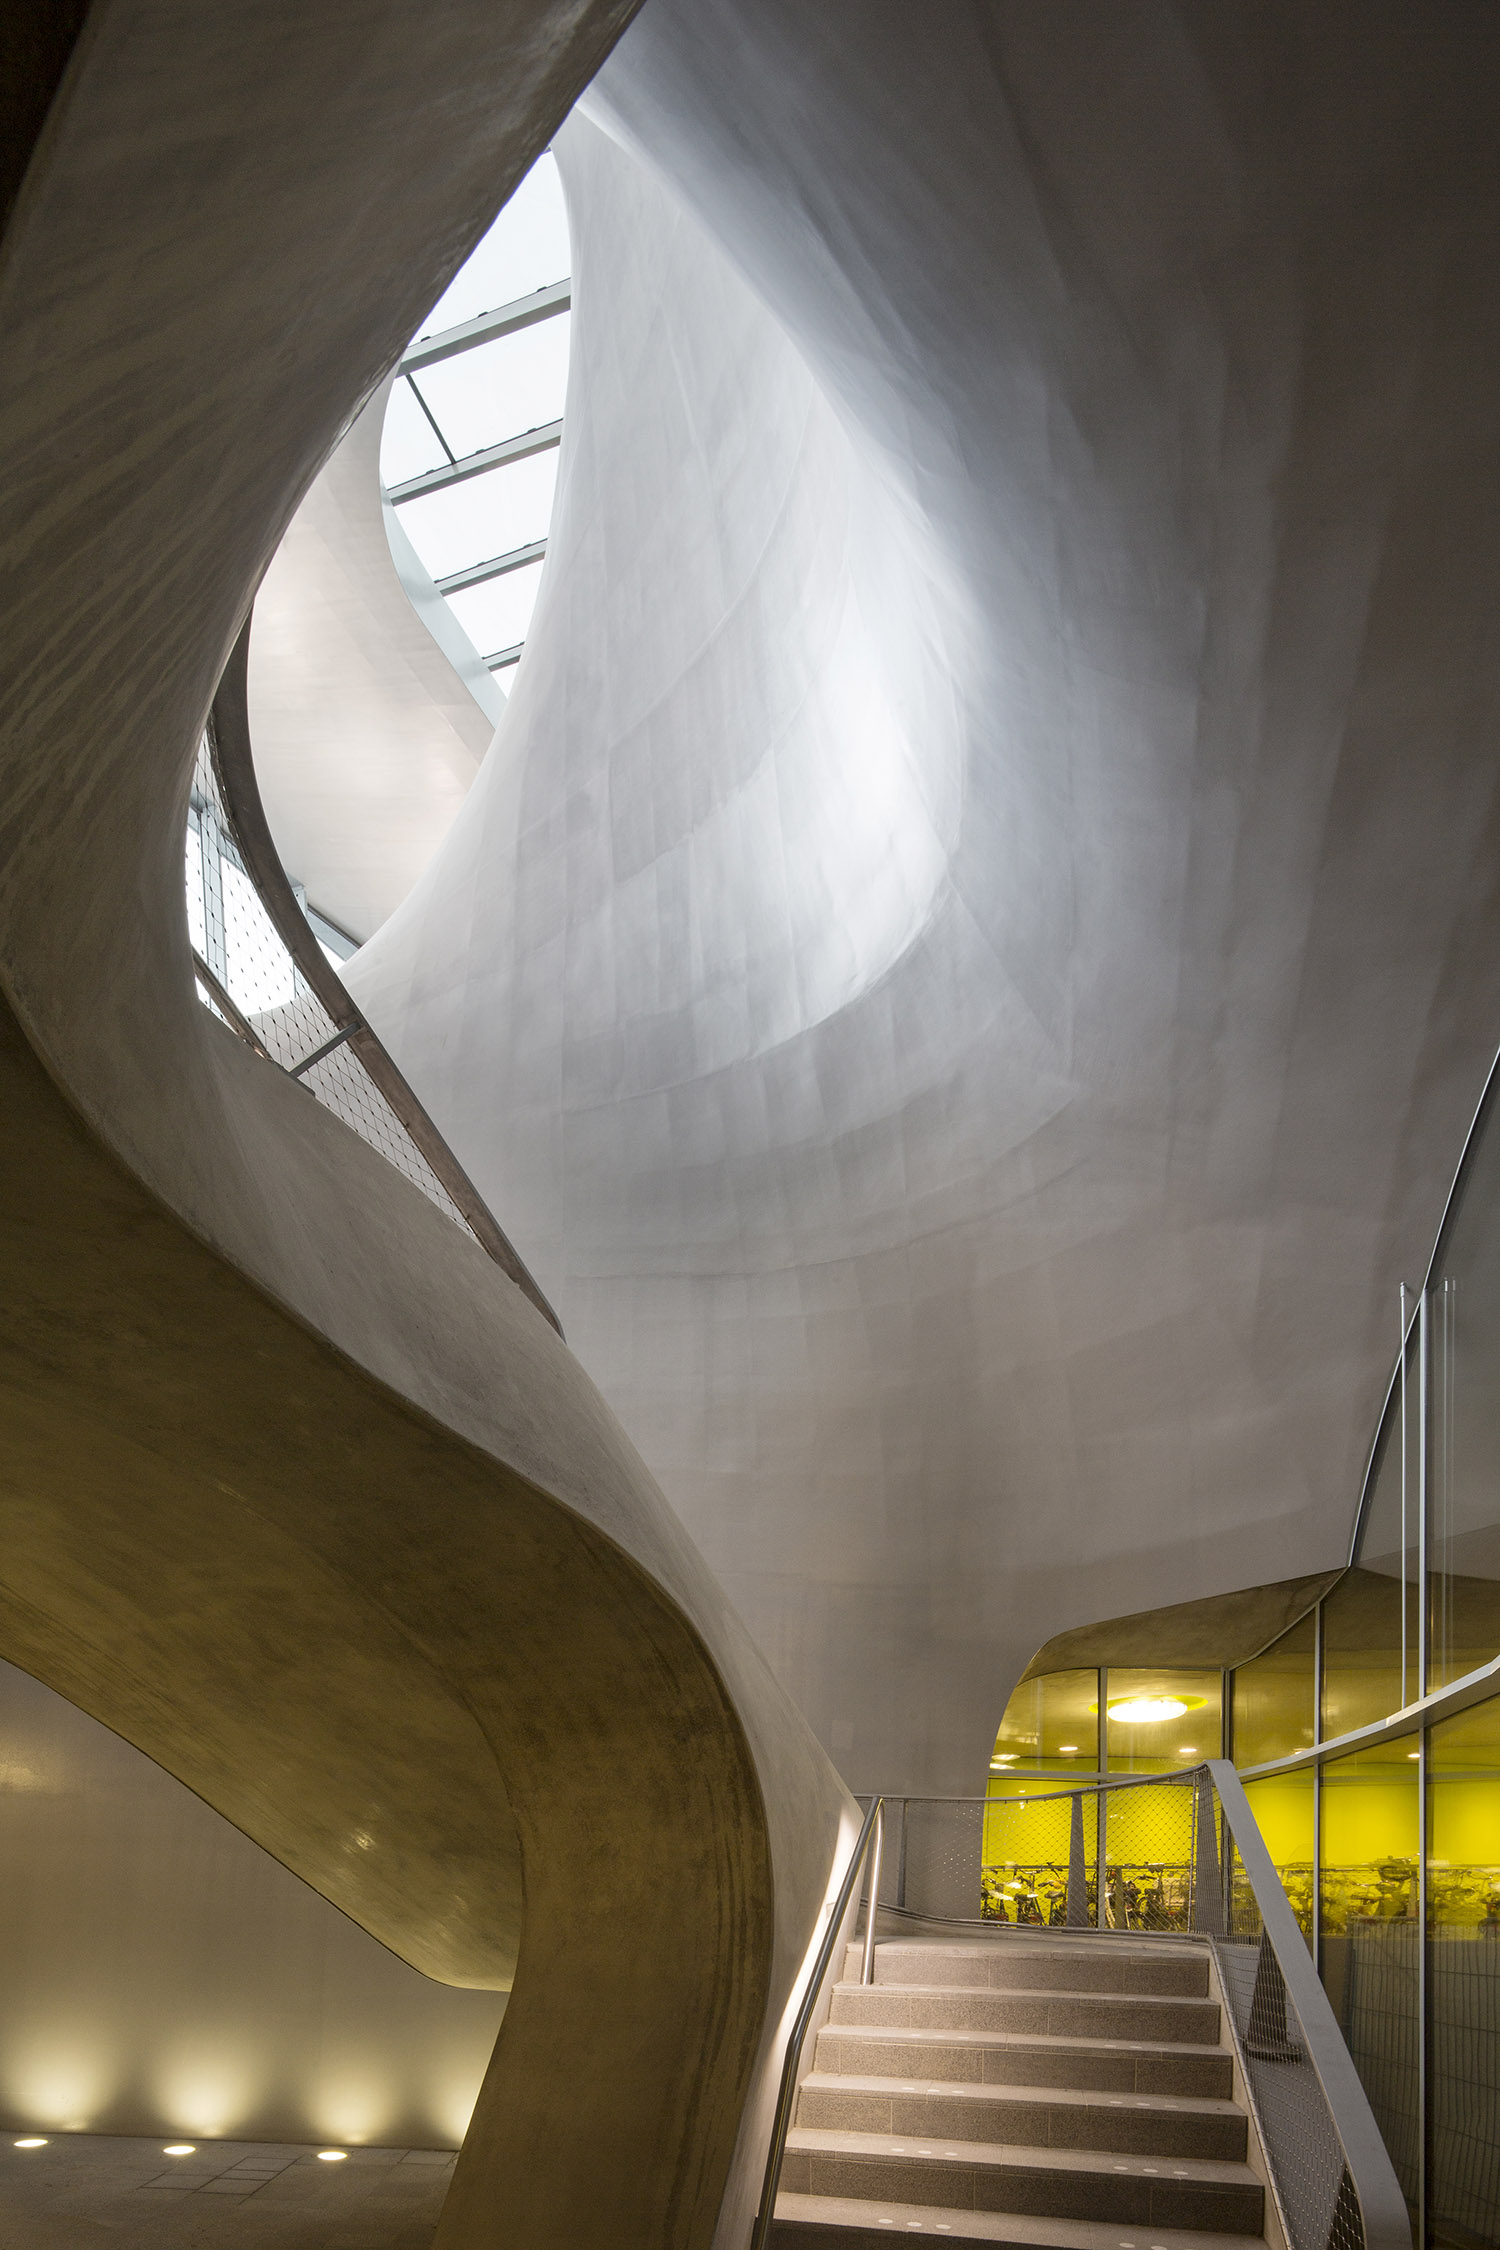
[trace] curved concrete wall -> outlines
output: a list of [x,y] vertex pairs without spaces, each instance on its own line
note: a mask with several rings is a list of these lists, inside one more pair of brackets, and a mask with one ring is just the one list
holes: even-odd
[[[255,584],[322,458],[615,37],[628,9],[362,0],[311,14],[263,0],[115,0],[91,19],[27,174],[0,265],[0,579],[5,605],[0,750],[0,1221],[7,1284],[0,1333],[0,1651],[143,1749],[410,1962],[453,1981],[514,1989],[437,2239],[448,2250],[504,2239],[573,2245],[607,2212],[621,2244],[696,2246],[743,2222],[759,2154],[743,2117],[820,1909],[848,1800],[601,1399],[553,1331],[475,1246],[299,1087],[232,1038],[194,999],[182,895],[182,827],[190,767],[212,689]],[[580,1921],[580,1885],[608,1868],[609,1916]]]
[[[354,973],[361,997],[556,1301],[568,1332],[819,1734],[861,1786],[977,1787],[1006,1692],[1040,1639],[1073,1623],[1340,1562],[1395,1336],[1395,1281],[1423,1258],[1500,1025],[1493,609],[1500,586],[1491,249],[1500,185],[1485,96],[1498,59],[1493,11],[1269,5],[924,9],[652,0],[588,97],[650,177],[572,141],[577,300],[567,442],[547,580],[511,710],[439,860]],[[863,714],[825,689],[842,598],[886,671],[876,771],[894,809],[886,858],[864,858]]]
[[502,699],[484,683],[494,714],[481,706],[441,653],[395,576],[382,519],[378,452],[390,385],[382,382],[298,508],[257,592],[248,681],[249,712],[263,802],[282,864],[316,907],[361,942],[388,916],[430,860],[461,805],[492,737]]

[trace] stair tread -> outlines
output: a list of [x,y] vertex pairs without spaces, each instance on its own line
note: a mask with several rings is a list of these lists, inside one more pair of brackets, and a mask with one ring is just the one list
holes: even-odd
[[986,1940],[958,1941],[943,1939],[876,1939],[875,1958],[938,1954],[951,1958],[991,1957],[997,1948],[1026,1950],[1074,1957],[1147,1959],[1172,1958],[1202,1959],[1202,1944],[1165,1938],[1131,1939],[1110,1931],[1097,1936],[1074,1936],[1014,1929]]
[[1242,2250],[1257,2237],[1153,2226],[1132,2229],[1120,2223],[942,2209],[934,2206],[889,2203],[783,2192],[776,2201],[777,2224],[891,2230],[936,2235],[955,2242],[1004,2243],[1016,2250]]
[[888,1998],[953,2000],[966,1997],[1010,2002],[1033,2001],[1046,2004],[1089,2003],[1140,2008],[1192,2008],[1202,2011],[1217,2010],[1219,2003],[1212,1994],[1107,1991],[1019,1985],[998,1987],[986,1985],[924,1984],[897,1982],[862,1984],[853,1980],[842,1980],[832,1988],[836,1994],[869,1993]]
[[964,2141],[953,2147],[944,2136],[896,2135],[796,2125],[788,2131],[786,2149],[825,2154],[861,2155],[962,2163],[994,2169],[1019,2169],[1064,2172],[1106,2171],[1133,2177],[1154,2177],[1223,2186],[1261,2185],[1247,2163],[1232,2160],[1179,2157],[1146,2157],[1123,2152],[1077,2148],[1058,2149],[1020,2144]]
[[875,2094],[932,2094],[954,2099],[1023,2104],[1047,2103],[1083,2108],[1110,2107],[1191,2116],[1242,2117],[1245,2113],[1230,2099],[1208,2096],[1120,2093],[1089,2089],[951,2081],[906,2080],[889,2076],[814,2071],[803,2077],[803,2087]]
[[1082,2052],[1115,2055],[1198,2058],[1233,2052],[1228,2043],[1177,2042],[1162,2040],[1122,2040],[1087,2035],[976,2029],[971,2030],[939,2025],[931,2028],[829,2022],[821,2028],[833,2037],[883,2043],[938,2044],[988,2047],[1000,2051]]

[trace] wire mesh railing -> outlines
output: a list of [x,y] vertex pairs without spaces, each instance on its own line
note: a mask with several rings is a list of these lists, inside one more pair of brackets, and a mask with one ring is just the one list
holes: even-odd
[[[884,1798],[875,1926],[883,1933],[952,1934],[1023,1943],[1027,1932],[1054,1931],[1092,1942],[1181,1940],[1204,1945],[1213,1957],[1227,2029],[1267,2164],[1271,2194],[1287,2250],[1411,2250],[1410,2219],[1395,2170],[1297,1920],[1232,1766],[1215,1759],[1186,1772],[971,1799]],[[867,1939],[872,1926],[868,1884],[863,1912]]]
[[230,660],[195,762],[185,843],[185,887],[196,984],[200,1001],[263,1059],[277,1064],[372,1148],[497,1262],[561,1334],[555,1313],[341,981],[303,914],[270,839],[251,763],[245,689],[248,626]]

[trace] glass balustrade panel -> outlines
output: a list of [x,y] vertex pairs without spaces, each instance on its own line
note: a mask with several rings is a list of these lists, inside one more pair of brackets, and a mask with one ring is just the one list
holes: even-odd
[[1246,1784],[1246,1797],[1303,1934],[1311,1947],[1313,1921],[1315,1804],[1314,1776],[1311,1768]]

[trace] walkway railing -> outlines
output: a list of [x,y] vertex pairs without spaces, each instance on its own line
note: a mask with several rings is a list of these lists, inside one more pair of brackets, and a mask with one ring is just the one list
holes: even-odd
[[188,850],[196,848],[202,914],[192,915],[195,976],[204,1002],[261,1057],[278,1065],[347,1124],[480,1245],[558,1331],[561,1325],[535,1281],[342,982],[304,915],[272,841],[253,769],[246,695],[248,625],[226,666],[193,779]]
[[753,2250],[765,2246],[801,2067],[802,2045],[826,1982],[837,1931],[865,1868],[863,1978],[870,1979],[876,1930],[1024,1942],[1027,1929],[1065,1931],[1088,1943],[1177,1938],[1202,1944],[1211,1952],[1242,2080],[1270,2173],[1270,2190],[1288,2250],[1411,2250],[1410,2220],[1391,2161],[1298,1924],[1232,1765],[1214,1759],[1182,1773],[977,1799],[881,1798],[873,1802],[790,2041]]
[[[751,2238],[751,2250],[766,2250],[774,2221],[776,2195],[801,2072],[801,2059],[809,2027],[828,1983],[829,1971],[852,1904],[868,1865],[870,1896],[879,1896],[884,1842],[884,1800],[876,1797],[868,1811],[834,1903],[787,2043],[759,2207]],[[876,1919],[869,1915],[862,1953],[861,1983],[872,1982]]]

